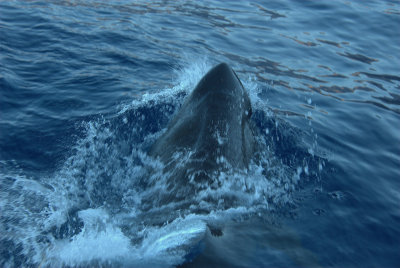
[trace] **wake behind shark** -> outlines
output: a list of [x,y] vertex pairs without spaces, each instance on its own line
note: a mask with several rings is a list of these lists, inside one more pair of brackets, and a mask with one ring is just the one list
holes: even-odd
[[162,201],[181,201],[201,190],[208,188],[216,188],[220,186],[217,179],[221,172],[234,171],[245,171],[248,167],[251,160],[256,150],[254,131],[251,120],[252,111],[250,99],[242,84],[234,71],[225,63],[221,63],[210,70],[200,81],[194,90],[187,98],[180,109],[170,122],[165,133],[154,143],[149,152],[150,156],[157,158],[164,164],[163,173],[167,178],[165,195]]

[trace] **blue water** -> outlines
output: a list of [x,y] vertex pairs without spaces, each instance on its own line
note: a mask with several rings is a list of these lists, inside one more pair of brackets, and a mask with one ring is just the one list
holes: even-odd
[[[88,1],[2,1],[0,8],[0,266],[105,266],[272,267],[400,267],[400,5],[398,1]],[[220,189],[208,189],[194,198],[191,209],[181,210],[173,203],[157,208],[148,208],[145,201],[164,190],[162,180],[152,189],[142,188],[142,182],[152,178],[151,170],[158,170],[161,164],[146,155],[149,146],[161,135],[170,119],[199,80],[210,68],[220,62],[228,62],[239,76],[250,96],[254,111],[252,119],[259,130],[258,138],[265,145],[262,163],[253,163],[247,175],[229,174],[223,178]],[[228,204],[227,195],[236,201]]]

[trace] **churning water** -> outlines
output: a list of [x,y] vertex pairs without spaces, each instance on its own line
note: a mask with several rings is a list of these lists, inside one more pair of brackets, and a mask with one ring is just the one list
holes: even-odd
[[[378,267],[398,267],[400,263],[400,93],[399,59],[400,53],[400,4],[396,1],[333,1],[329,2],[277,1],[86,1],[7,1],[0,4],[0,266],[178,266],[285,267],[289,266]],[[233,67],[249,94],[261,153],[244,172],[229,171],[217,175],[218,187],[207,185],[185,200],[189,207],[177,202],[155,202],[166,189],[166,179],[161,162],[148,156],[148,149],[164,131],[169,121],[202,76],[218,62],[227,62]],[[182,164],[186,155],[176,155]]]

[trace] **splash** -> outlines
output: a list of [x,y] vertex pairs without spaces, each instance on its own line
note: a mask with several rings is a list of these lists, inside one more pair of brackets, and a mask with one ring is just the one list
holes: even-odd
[[[228,170],[215,175],[215,185],[205,185],[194,195],[183,201],[190,205],[183,207],[181,202],[167,202],[161,206],[152,206],[151,199],[155,199],[166,190],[167,176],[163,172],[164,164],[146,155],[147,150],[164,131],[168,122],[203,75],[207,72],[211,65],[206,59],[176,70],[177,85],[152,94],[146,94],[128,103],[121,104],[117,113],[106,118],[102,116],[82,123],[84,135],[76,142],[64,164],[53,176],[35,179],[21,175],[23,171],[16,174],[1,173],[1,212],[2,244],[8,247],[1,252],[2,265],[78,266],[82,265],[163,266],[172,266],[183,263],[204,238],[209,226],[256,213],[268,214],[292,203],[292,194],[304,177],[311,177],[323,168],[321,163],[313,160],[314,155],[308,153],[296,138],[302,134],[280,120],[272,116],[258,96],[259,91],[255,79],[243,80],[252,101],[257,103],[253,117],[259,131],[256,139],[261,149],[246,171]],[[179,157],[178,164],[185,157]]]

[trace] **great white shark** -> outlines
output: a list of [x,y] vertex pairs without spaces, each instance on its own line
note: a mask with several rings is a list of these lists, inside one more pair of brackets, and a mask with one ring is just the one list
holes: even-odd
[[[258,154],[266,147],[256,139],[258,130],[252,120],[252,108],[248,94],[236,74],[228,64],[221,63],[211,69],[199,82],[169,123],[167,129],[153,145],[149,151],[149,155],[160,160],[163,164],[163,176],[168,187],[162,193],[158,192],[150,198],[164,204],[177,203],[189,205],[190,212],[194,212],[190,204],[199,191],[220,187],[218,178],[221,173],[240,173],[245,176],[252,160],[258,161]],[[161,236],[154,244],[162,243],[164,248],[172,251],[180,249],[186,250],[185,262],[181,267],[191,267],[193,258],[198,258],[193,266],[208,266],[215,256],[224,256],[227,247],[215,246],[201,248],[201,243],[210,244],[216,243],[229,245],[233,243],[240,245],[252,243],[249,250],[243,249],[247,256],[254,254],[254,247],[269,253],[270,249],[283,251],[296,265],[308,267],[318,267],[318,261],[312,252],[302,247],[300,237],[289,227],[277,228],[256,217],[244,222],[219,222],[196,220],[191,221],[189,216],[189,221],[179,226],[180,221],[175,222],[178,226],[172,225],[172,231]],[[174,221],[174,213],[168,209],[169,220]],[[222,252],[216,253],[217,248],[223,248]],[[165,221],[165,215],[159,215]],[[242,235],[250,230],[250,225],[252,232]],[[212,236],[207,235],[207,228]],[[218,262],[217,266],[221,266],[222,262]],[[155,214],[161,213],[157,209]],[[157,218],[156,214],[150,218]]]
[[182,201],[198,191],[208,187],[215,188],[219,186],[217,179],[220,172],[246,170],[256,150],[254,128],[251,121],[252,109],[248,94],[236,74],[228,64],[221,63],[211,69],[199,82],[193,91],[186,98],[181,107],[169,123],[166,131],[150,148],[149,155],[160,160],[164,165],[163,174],[168,177],[166,182],[167,186],[164,195],[163,201]]

